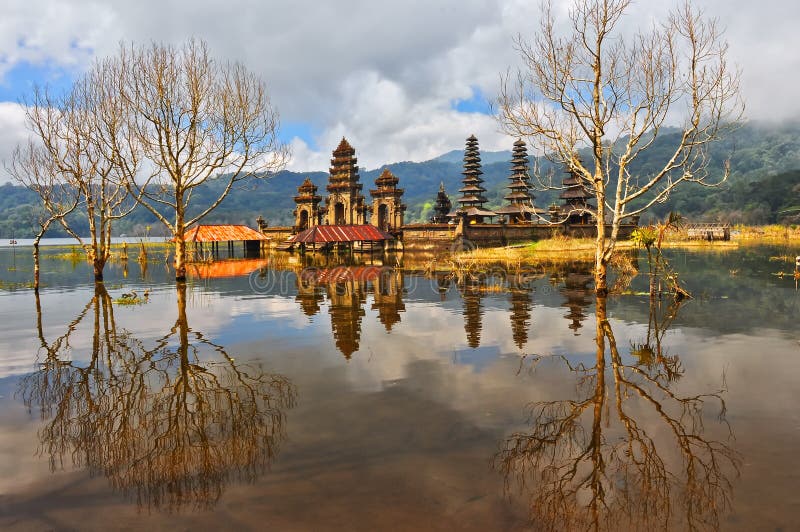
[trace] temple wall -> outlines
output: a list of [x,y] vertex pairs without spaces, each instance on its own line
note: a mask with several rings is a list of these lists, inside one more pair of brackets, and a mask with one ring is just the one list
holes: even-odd
[[266,227],[261,229],[261,231],[269,240],[264,242],[264,247],[269,248],[273,248],[288,239],[292,235],[293,228],[288,226],[284,227],[278,226],[273,227]]
[[[403,247],[405,251],[445,251],[450,249],[462,239],[466,240],[479,247],[492,247],[551,238],[558,233],[577,238],[595,238],[597,228],[593,225],[574,224],[566,225],[532,224],[482,224],[466,225],[460,231],[455,224],[414,224],[403,226],[402,231]],[[619,239],[626,240],[637,226],[630,224],[620,226]],[[611,232],[610,224],[606,231]]]
[[449,224],[411,224],[402,227],[402,243],[404,251],[434,252],[449,250],[456,239],[456,226]]

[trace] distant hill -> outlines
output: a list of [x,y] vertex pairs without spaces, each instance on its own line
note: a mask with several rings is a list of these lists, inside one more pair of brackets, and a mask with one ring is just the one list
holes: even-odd
[[[673,209],[692,220],[721,220],[754,224],[782,222],[798,223],[800,213],[800,123],[777,126],[746,125],[711,149],[709,169],[718,176],[726,159],[730,159],[731,175],[727,183],[715,189],[689,184],[677,189],[666,203],[655,206],[651,215],[661,217]],[[283,171],[269,178],[251,180],[238,186],[205,221],[220,223],[243,223],[254,226],[256,217],[263,216],[272,226],[292,223],[293,198],[300,183],[308,176],[319,186],[323,196],[328,175],[323,172],[295,172]],[[460,187],[463,152],[453,151],[429,161],[392,163],[385,165],[400,178],[400,186],[405,189],[404,201],[408,204],[407,222],[422,221],[429,219],[440,181],[455,201]],[[38,198],[24,187],[7,184],[0,187],[0,238],[23,238],[33,235]],[[489,208],[502,205],[509,171],[510,152],[481,152]],[[153,234],[162,234],[160,224],[144,209],[139,208],[115,225],[115,234],[141,235],[151,225]],[[667,130],[640,160],[634,172],[645,173],[653,171],[666,155],[671,133]],[[193,200],[197,210],[210,203],[224,183],[216,179],[196,191]],[[545,207],[557,199],[558,190],[534,190],[536,206]],[[381,171],[381,168],[359,171],[366,195]],[[541,169],[559,183],[563,170],[540,160]],[[71,221],[82,232],[86,232],[87,221],[76,214]],[[56,227],[49,235],[62,236],[62,232]]]

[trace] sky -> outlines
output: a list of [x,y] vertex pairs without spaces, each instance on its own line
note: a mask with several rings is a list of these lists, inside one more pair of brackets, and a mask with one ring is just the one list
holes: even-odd
[[[239,61],[263,78],[281,118],[281,138],[292,147],[293,157],[287,168],[298,171],[327,170],[331,152],[344,135],[356,149],[360,165],[369,169],[397,161],[424,161],[454,149],[463,149],[465,137],[475,133],[483,150],[510,150],[513,139],[501,133],[488,103],[497,95],[501,74],[520,65],[513,37],[534,35],[539,19],[539,0],[399,0],[392,2],[369,0],[293,0],[247,1],[175,0],[99,1],[77,0],[4,0],[0,9],[0,160],[7,161],[15,145],[28,137],[20,104],[35,84],[65,89],[97,58],[113,55],[120,42],[148,43],[153,40],[178,44],[193,36],[206,41],[215,57]],[[800,48],[796,30],[800,20],[800,3],[795,0],[695,0],[694,4],[725,27],[730,57],[742,71],[741,84],[749,120],[778,121],[800,117],[797,87],[800,83]],[[626,30],[648,25],[664,15],[670,4],[657,0],[641,0],[633,4],[622,23]],[[554,0],[555,9],[564,12],[566,3]],[[0,164],[0,183],[10,179]]]

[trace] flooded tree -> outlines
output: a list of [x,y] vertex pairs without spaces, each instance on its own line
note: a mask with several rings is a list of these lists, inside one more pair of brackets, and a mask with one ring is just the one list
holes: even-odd
[[725,419],[724,387],[707,393],[679,393],[676,383],[684,370],[677,355],[666,355],[662,342],[664,332],[678,310],[676,306],[652,308],[647,338],[632,346],[630,358],[620,352],[606,313],[606,299],[598,296],[596,306],[596,357],[593,365],[572,364],[564,357],[568,370],[576,375],[575,398],[538,402],[530,406],[529,429],[512,434],[504,443],[494,462],[510,484],[516,484],[530,499],[530,517],[539,530],[622,530],[671,529],[681,523],[689,529],[718,529],[720,517],[730,504],[731,486],[730,478],[738,474],[739,456],[724,439],[716,439],[706,434],[705,422],[713,408],[724,432],[731,436]]
[[[241,65],[212,59],[205,41],[191,40],[178,47],[156,43],[145,46],[122,46],[117,56],[107,60],[120,75],[104,78],[103,84],[119,91],[124,101],[130,136],[115,138],[108,146],[108,157],[116,162],[122,173],[125,186],[130,190],[136,201],[147,209],[164,225],[175,240],[175,269],[178,282],[186,279],[186,250],[184,235],[187,228],[200,221],[222,202],[236,183],[250,177],[264,177],[282,168],[288,157],[288,148],[278,139],[279,117],[268,96],[265,82]],[[140,173],[136,163],[137,157],[141,158],[144,170]]]
[[[37,303],[41,359],[37,370],[23,379],[19,389],[26,406],[39,412],[45,424],[39,432],[41,454],[50,458],[51,469],[58,470],[70,463],[106,477],[115,490],[135,498],[141,507],[177,510],[183,506],[212,507],[231,481],[253,481],[269,467],[284,436],[285,410],[294,404],[295,386],[281,375],[264,372],[258,365],[236,363],[224,348],[189,327],[186,312],[186,284],[180,283],[177,289],[178,314],[173,326],[150,346],[116,324],[112,300],[102,284],[97,285],[94,295],[63,335],[50,343],[46,340]],[[91,340],[87,359],[83,361],[74,339],[81,324],[89,329]]]
[[76,209],[80,201],[80,196],[75,188],[69,186],[60,180],[58,171],[53,160],[45,149],[30,140],[26,145],[20,145],[16,147],[12,155],[10,173],[19,183],[36,193],[40,200],[40,206],[35,215],[39,229],[34,236],[33,243],[34,275],[33,288],[38,292],[40,285],[40,242],[52,224],[61,221]]
[[[112,226],[114,221],[127,215],[135,205],[121,181],[118,167],[113,160],[107,157],[104,150],[110,135],[123,136],[121,99],[118,93],[99,91],[97,71],[81,76],[68,92],[56,95],[45,88],[35,87],[31,98],[25,107],[26,124],[32,135],[28,143],[18,146],[13,153],[9,171],[15,179],[38,195],[45,214],[40,217],[40,232],[36,235],[34,249],[34,285],[39,286],[38,243],[51,224],[57,221],[66,232],[79,242],[92,266],[95,282],[102,282],[104,268],[111,255]],[[75,228],[67,216],[75,210],[88,222],[88,238]],[[130,167],[138,167],[136,160],[132,158]]]
[[[597,230],[595,257],[595,290],[602,295],[608,292],[606,275],[622,223],[665,200],[676,187],[689,182],[709,186],[723,182],[729,173],[727,163],[717,174],[708,169],[708,146],[740,120],[744,109],[739,96],[738,71],[727,62],[727,45],[715,20],[705,18],[686,1],[662,21],[634,34],[623,34],[620,25],[631,4],[631,0],[576,0],[569,11],[566,32],[561,33],[552,6],[546,2],[539,29],[530,40],[520,36],[516,42],[524,65],[515,78],[505,77],[498,103],[501,124],[508,133],[525,138],[551,160],[566,167],[597,202],[596,211],[587,207],[595,219]],[[645,152],[657,158],[657,166],[646,172],[635,171],[635,164]],[[652,149],[657,138],[669,147],[655,156]],[[584,147],[592,154],[585,163],[577,152]]]

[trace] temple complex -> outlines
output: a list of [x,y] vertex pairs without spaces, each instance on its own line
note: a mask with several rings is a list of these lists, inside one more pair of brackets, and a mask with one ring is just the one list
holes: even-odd
[[[551,237],[554,232],[580,237],[593,237],[597,230],[594,220],[596,209],[589,201],[593,196],[576,173],[570,168],[562,183],[561,205],[552,205],[548,212],[535,208],[530,179],[529,158],[526,144],[521,138],[514,141],[503,205],[494,210],[488,206],[478,139],[472,134],[465,141],[460,196],[452,203],[441,181],[430,222],[409,224],[404,220],[407,208],[403,200],[404,188],[400,188],[400,178],[387,168],[383,169],[370,192],[370,201],[364,196],[354,148],[344,137],[332,154],[326,195],[320,194],[317,186],[308,177],[300,185],[295,196],[294,225],[290,227],[271,227],[263,220],[259,220],[259,230],[265,237],[265,246],[283,250],[299,249],[316,251],[343,250],[367,253],[395,249],[411,251],[437,251],[477,246],[490,247]],[[619,238],[627,238],[636,226],[635,222],[620,226]],[[498,224],[492,220],[499,216]]]

